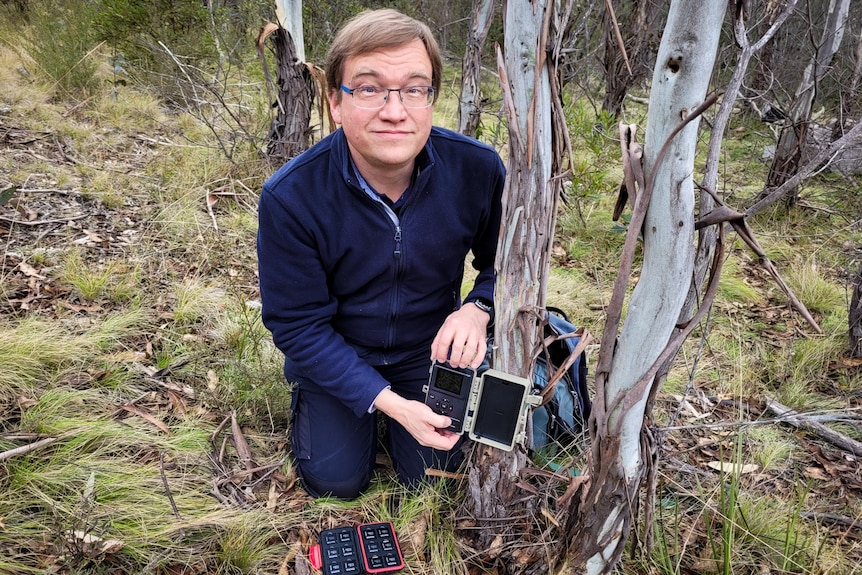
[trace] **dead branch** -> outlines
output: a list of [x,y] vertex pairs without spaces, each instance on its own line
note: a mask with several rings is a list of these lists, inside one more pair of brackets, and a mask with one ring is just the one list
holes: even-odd
[[766,409],[780,418],[780,420],[798,428],[804,429],[812,432],[836,446],[858,456],[862,456],[862,442],[857,441],[849,437],[807,417],[779,403],[773,399],[767,399],[766,404]]
[[82,215],[72,216],[57,219],[47,220],[28,221],[0,216],[0,220],[13,224],[29,226],[36,226],[54,224],[65,224],[70,221],[82,219],[87,217],[91,214],[80,214]]
[[[234,156],[238,139],[253,143],[257,142],[257,138],[249,130],[247,126],[225,94],[227,86],[216,81],[205,80],[205,72],[186,63],[161,41],[157,41],[160,47],[172,61],[179,73],[173,78],[180,90],[188,112],[206,126],[215,137],[218,147],[229,162],[236,163]],[[219,120],[230,128],[228,137],[223,136],[223,131],[218,124]],[[206,95],[213,96],[215,103],[207,100]],[[186,87],[191,93],[186,95]]]
[[632,66],[629,60],[625,46],[613,6],[610,0],[606,0],[605,6],[612,23],[615,39],[622,58],[625,64],[630,77],[633,76]]
[[165,491],[174,514],[177,519],[182,519],[180,514],[169,485],[165,471],[164,458],[164,452],[160,452],[159,460],[160,468],[160,474]]
[[817,154],[794,175],[746,210],[746,214],[750,217],[797,189],[799,185],[821,167],[825,162],[833,157],[844,148],[859,144],[862,140],[862,121],[858,121],[854,127]]
[[790,288],[783,280],[775,267],[755,238],[754,234],[748,225],[745,214],[738,212],[726,206],[720,198],[710,189],[703,187],[701,189],[710,194],[719,207],[702,216],[695,225],[695,230],[700,229],[708,225],[720,224],[726,222],[732,226],[738,235],[758,257],[760,263],[772,277],[776,283],[788,297],[793,308],[802,315],[812,328],[819,334],[823,333],[821,328],[813,318],[805,305],[798,299]]
[[860,519],[829,513],[807,512],[802,512],[799,516],[810,519],[813,519],[822,523],[826,523],[840,526],[862,531],[862,522]]
[[8,450],[0,454],[0,461],[4,461],[11,458],[29,453],[52,443],[59,438],[54,437],[48,437],[30,444]]

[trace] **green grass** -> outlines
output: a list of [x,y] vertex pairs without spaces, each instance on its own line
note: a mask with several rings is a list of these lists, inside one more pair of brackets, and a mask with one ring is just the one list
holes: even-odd
[[[104,263],[86,261],[84,249],[71,249],[65,255],[62,264],[62,271],[59,278],[62,282],[71,286],[75,293],[88,302],[94,302],[105,299],[109,301],[121,303],[133,301],[137,297],[141,279],[139,270],[132,264],[119,260],[115,260]],[[90,237],[97,241],[101,239],[97,234]]]

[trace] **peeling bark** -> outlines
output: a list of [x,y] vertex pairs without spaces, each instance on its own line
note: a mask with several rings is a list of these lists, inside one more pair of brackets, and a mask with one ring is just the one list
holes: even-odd
[[[557,30],[564,29],[566,16],[556,13],[558,5],[550,0],[537,0],[533,2],[508,2],[504,17],[505,55],[498,51],[498,65],[509,127],[509,147],[506,188],[504,193],[502,229],[495,266],[497,272],[494,368],[527,377],[532,373],[533,351],[540,338],[541,311],[545,304],[552,243],[562,182],[555,177],[568,150],[565,117],[562,111],[557,68],[558,49]],[[474,549],[478,561],[507,573],[547,573],[553,546],[549,541],[547,520],[538,513],[537,493],[520,478],[528,460],[520,445],[510,452],[483,445],[476,445],[468,465],[469,490],[461,511],[467,518],[459,524],[466,544]]]
[[310,127],[312,107],[315,94],[314,76],[308,66],[298,58],[294,42],[289,32],[280,26],[272,33],[277,65],[276,76],[277,92],[276,96],[277,114],[271,125],[268,137],[267,156],[281,162],[291,159],[308,148],[312,131]]
[[[695,0],[673,0],[654,70],[645,143],[644,170],[649,183],[637,200],[625,244],[623,260],[608,311],[596,373],[596,393],[591,421],[592,448],[588,479],[576,495],[565,528],[567,568],[579,573],[609,573],[621,556],[631,528],[641,486],[656,455],[652,438],[643,424],[648,417],[647,401],[659,367],[673,350],[668,347],[691,280],[694,263],[694,188],[692,179],[698,124],[694,111],[704,102],[716,54],[726,3]],[[617,340],[618,328],[639,230],[643,230],[643,265],[640,279],[632,294],[625,323]]]
[[481,55],[492,22],[496,7],[496,0],[474,0],[471,19],[472,23],[467,40],[467,44],[464,57],[462,61],[462,81],[459,110],[459,120],[458,131],[463,134],[474,137],[480,123],[483,106],[481,99]]

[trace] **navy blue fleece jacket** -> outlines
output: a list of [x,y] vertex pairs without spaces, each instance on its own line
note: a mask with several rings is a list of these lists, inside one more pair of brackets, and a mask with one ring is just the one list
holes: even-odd
[[495,255],[500,223],[505,169],[495,149],[454,132],[435,127],[417,161],[417,172],[397,217],[383,201],[362,189],[351,164],[346,138],[340,129],[279,169],[263,186],[259,207],[258,256],[263,322],[272,333],[275,345],[285,354],[285,376],[290,381],[305,377],[340,399],[359,416],[367,412],[376,397],[388,384],[372,366],[393,364],[425,348],[430,358],[430,344],[446,317],[459,306],[465,258],[471,249],[478,275],[467,300],[477,296],[493,300]]

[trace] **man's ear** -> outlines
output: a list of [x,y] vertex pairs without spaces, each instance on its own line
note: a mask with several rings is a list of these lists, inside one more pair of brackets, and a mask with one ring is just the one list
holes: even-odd
[[329,103],[330,115],[333,121],[337,124],[341,125],[341,106],[343,99],[343,94],[341,94],[339,89],[330,89],[327,98]]

